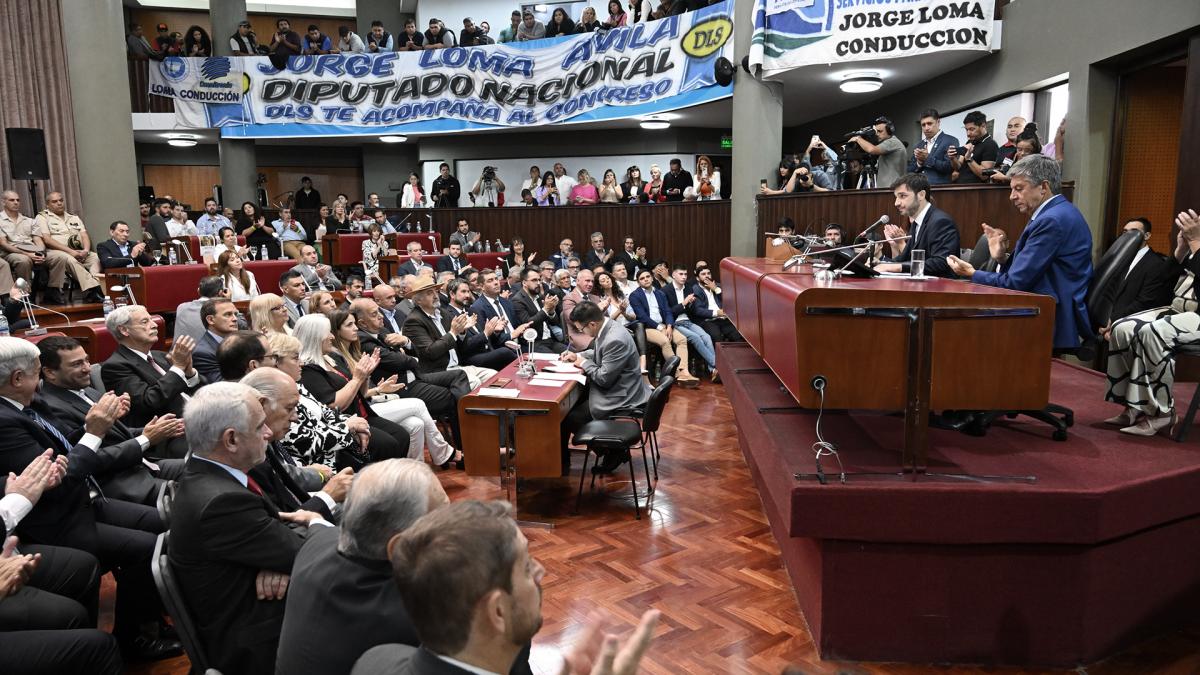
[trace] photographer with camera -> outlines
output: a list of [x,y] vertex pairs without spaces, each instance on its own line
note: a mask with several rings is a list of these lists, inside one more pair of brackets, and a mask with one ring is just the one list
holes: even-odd
[[769,189],[764,183],[759,189],[762,194],[772,195],[787,194],[795,192],[820,192],[829,191],[833,189],[827,178],[823,173],[819,174],[813,172],[810,163],[806,160],[802,160],[793,170],[787,182],[778,190]]
[[439,167],[439,177],[434,180],[431,190],[435,208],[452,208],[458,206],[459,199],[461,194],[461,187],[459,182],[450,172],[448,163],[442,162]]
[[848,148],[854,144],[865,153],[876,158],[878,185],[891,185],[905,174],[905,146],[895,135],[895,128],[893,122],[885,116],[879,116],[872,124],[851,134],[846,144]]
[[957,176],[954,182],[960,184],[982,183],[990,180],[991,175],[996,172],[995,167],[999,152],[999,147],[988,132],[986,116],[980,111],[973,111],[964,117],[964,125],[969,142],[963,146],[949,148],[947,152]]
[[270,49],[272,54],[281,55],[287,57],[298,55],[302,52],[301,39],[299,35],[290,29],[290,22],[286,19],[281,18],[277,22],[277,32],[273,34]]
[[[504,206],[504,194],[506,187],[504,183],[498,176],[496,172],[496,167],[490,166],[485,166],[469,193],[469,197],[473,205],[493,207]],[[481,197],[482,201],[477,201],[476,197]]]

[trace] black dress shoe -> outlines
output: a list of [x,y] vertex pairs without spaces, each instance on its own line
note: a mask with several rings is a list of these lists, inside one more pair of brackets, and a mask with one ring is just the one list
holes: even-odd
[[609,450],[597,462],[593,469],[593,473],[600,474],[612,474],[624,463],[629,460],[629,455],[628,451]]
[[42,295],[42,303],[48,305],[61,305],[65,304],[60,289],[46,289]]
[[93,303],[98,304],[103,302],[103,296],[99,288],[93,288],[85,294],[84,299],[85,303]]
[[130,643],[122,645],[122,652],[125,659],[129,661],[155,661],[178,656],[184,654],[180,641],[161,638],[157,639],[146,636],[139,636]]

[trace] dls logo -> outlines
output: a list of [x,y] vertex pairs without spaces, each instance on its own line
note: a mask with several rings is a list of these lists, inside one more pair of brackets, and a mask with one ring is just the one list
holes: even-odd
[[723,47],[732,35],[732,24],[729,18],[724,16],[719,16],[704,21],[692,27],[682,38],[682,49],[690,56],[697,58],[703,58],[711,55]]

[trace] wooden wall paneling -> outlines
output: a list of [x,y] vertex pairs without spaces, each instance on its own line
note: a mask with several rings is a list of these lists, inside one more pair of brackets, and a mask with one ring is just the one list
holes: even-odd
[[[1191,37],[1189,43],[1178,149],[1178,169],[1176,177],[1176,188],[1173,212],[1177,213],[1185,209],[1200,210],[1200,154],[1196,151],[1200,146],[1200,33]],[[1163,231],[1170,231],[1172,227],[1164,227]]]
[[147,164],[142,167],[143,171],[144,185],[154,186],[156,195],[169,195],[197,210],[202,208],[204,199],[212,195],[212,186],[220,182],[219,167],[211,165],[159,165]]
[[[339,191],[351,195],[363,194],[363,182],[361,169],[357,167],[290,167],[262,166],[257,169],[267,177],[266,189],[269,199],[287,191],[297,189],[302,176],[310,176],[326,202],[331,202]],[[162,165],[144,164],[143,169],[145,184],[153,186],[158,194],[169,194],[188,205],[194,210],[201,210],[204,199],[212,194],[212,185],[220,183],[219,167],[214,165]],[[237,209],[239,205],[227,205]]]
[[[758,255],[764,255],[764,233],[775,231],[776,223],[786,215],[795,222],[798,232],[822,233],[828,223],[839,223],[844,227],[848,238],[852,238],[884,214],[888,215],[892,222],[906,224],[894,205],[894,194],[889,190],[854,190],[757,197]],[[1009,202],[1009,189],[1004,186],[935,186],[931,191],[931,197],[937,206],[951,215],[959,226],[961,247],[972,248],[982,233],[981,222],[1004,229],[1012,241],[1016,242],[1027,221],[1027,217],[1019,213]],[[1063,194],[1069,199],[1073,199],[1073,182],[1063,185]]]
[[269,200],[276,201],[276,197],[286,192],[299,190],[300,178],[306,176],[312,178],[314,188],[320,192],[323,201],[331,204],[339,192],[350,195],[352,200],[361,199],[358,195],[364,195],[364,185],[361,167],[326,167],[315,165],[308,167],[282,166],[259,166],[258,171],[266,175],[267,181],[265,187]]

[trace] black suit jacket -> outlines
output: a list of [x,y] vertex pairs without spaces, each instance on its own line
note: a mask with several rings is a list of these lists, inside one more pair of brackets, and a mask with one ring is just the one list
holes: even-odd
[[[64,447],[56,438],[6,400],[0,400],[0,476],[11,472],[18,475],[38,456],[48,448],[53,449],[56,456],[65,455],[69,457],[68,473],[58,487],[45,491],[33,509],[21,522],[16,531],[24,543],[37,543],[72,547],[95,553],[98,545],[94,516],[91,508],[86,478],[98,462],[89,448],[77,445],[73,448]],[[36,400],[31,407],[61,432],[63,427],[44,403]]]
[[101,365],[101,376],[105,387],[118,394],[129,393],[132,403],[125,423],[135,426],[143,426],[155,416],[171,413],[182,419],[185,400],[181,394],[192,394],[204,384],[203,377],[195,387],[191,387],[176,373],[170,372],[170,363],[162,351],[151,351],[151,356],[167,374],[159,375],[150,364],[129,348],[120,345],[110,358]]
[[193,354],[193,365],[197,372],[208,382],[217,382],[222,380],[217,359],[217,351],[220,344],[207,329],[197,342]]
[[[360,657],[351,671],[351,675],[469,675],[470,671],[462,669],[439,658],[428,649],[396,643],[374,646]],[[530,645],[526,645],[516,657],[508,675],[532,675],[529,660]]]
[[[411,259],[406,259],[406,261],[398,266],[396,276],[408,276],[410,275],[415,276],[417,273],[417,269],[414,265]],[[422,263],[422,267],[428,267],[433,269],[429,263],[423,260]]]
[[379,644],[396,643],[415,646],[420,642],[398,591],[388,560],[371,560],[338,552],[338,531],[326,527],[310,536],[296,558],[290,583],[277,659],[277,672],[316,675],[342,675],[349,672],[358,658],[367,650]]
[[1118,288],[1114,298],[1110,318],[1114,320],[1135,314],[1150,309],[1170,304],[1173,288],[1174,277],[1172,267],[1164,257],[1152,250],[1148,250],[1128,274]]
[[[925,249],[925,275],[951,278],[955,277],[946,260],[949,255],[960,255],[960,242],[958,229],[953,219],[945,212],[931,205],[923,222],[917,230],[917,240],[908,240],[905,249],[900,255],[893,258],[893,262],[901,263],[905,271],[909,270],[912,249]],[[909,233],[913,232],[911,223]]]
[[[111,239],[97,244],[97,251],[102,269],[128,266],[130,262],[134,262],[138,265],[149,266],[154,264],[154,259],[144,251],[136,258],[122,255],[119,245]],[[128,244],[130,250],[137,243],[130,240]]]
[[[102,464],[93,473],[107,497],[148,505],[153,505],[163,480],[156,477],[142,461],[142,450],[137,438],[137,433],[118,420],[102,440],[102,446],[98,451]],[[83,426],[90,406],[75,393],[48,382],[42,382],[40,397],[71,433],[63,432],[72,441],[77,442],[83,435]],[[99,400],[103,393],[88,387],[85,391],[92,400]],[[181,463],[181,460],[160,460],[160,463]]]
[[625,264],[629,279],[636,279],[639,269],[650,269],[648,262],[642,262],[626,251],[622,250],[614,254],[610,261],[609,270],[617,262],[621,262]]
[[156,213],[150,216],[147,225],[147,231],[155,242],[149,246],[161,249],[164,243],[168,242],[172,239],[164,219]]
[[[481,355],[495,349],[507,349],[504,344],[504,338],[498,330],[489,338],[482,332],[482,325],[487,319],[480,316],[476,326],[468,329],[464,333],[463,339],[459,341],[459,355],[464,363],[471,361],[472,357]],[[461,311],[450,305],[444,305],[441,312],[443,328],[448,332],[453,318],[459,314],[471,314],[467,310]],[[513,353],[510,349],[509,354]]]
[[535,344],[553,340],[553,335],[549,334],[548,338],[542,339],[543,327],[548,329],[548,325],[558,325],[560,321],[559,304],[556,308],[553,315],[547,315],[542,306],[542,298],[535,300],[522,288],[511,295],[509,299],[515,314],[514,320],[519,324],[531,322],[531,327],[537,331],[539,336]]
[[381,358],[380,365],[377,369],[377,376],[373,378],[377,380],[395,375],[399,375],[399,381],[405,382],[409,371],[416,373],[420,367],[417,359],[407,353],[403,348],[395,347],[388,345],[384,338],[390,331],[376,335],[368,332],[359,330],[358,334],[361,348],[364,354],[379,350]]
[[692,286],[686,283],[682,293],[677,292],[673,283],[663,286],[661,290],[666,298],[675,321],[685,320],[692,321],[691,311],[694,306],[694,303],[685,307],[683,302],[687,296],[693,292]]
[[309,495],[297,481],[293,469],[298,469],[274,441],[268,444],[266,460],[252,469],[249,474],[260,486],[266,496],[276,508],[285,512],[304,510],[315,512],[327,520],[333,522],[334,518],[330,509],[323,499]]
[[[457,349],[462,341],[447,331],[442,335],[432,319],[424,311],[417,309],[408,315],[403,324],[403,334],[409,338],[419,360],[419,372],[438,372],[446,370],[450,362],[449,354],[451,349]],[[465,362],[462,352],[458,352],[460,364]]]
[[305,540],[302,534],[278,519],[278,511],[271,501],[248,490],[222,466],[192,457],[176,488],[169,539],[169,556],[212,666],[229,675],[273,673],[276,651],[285,608],[284,601],[256,599],[255,579],[262,570],[291,574],[295,558]]

